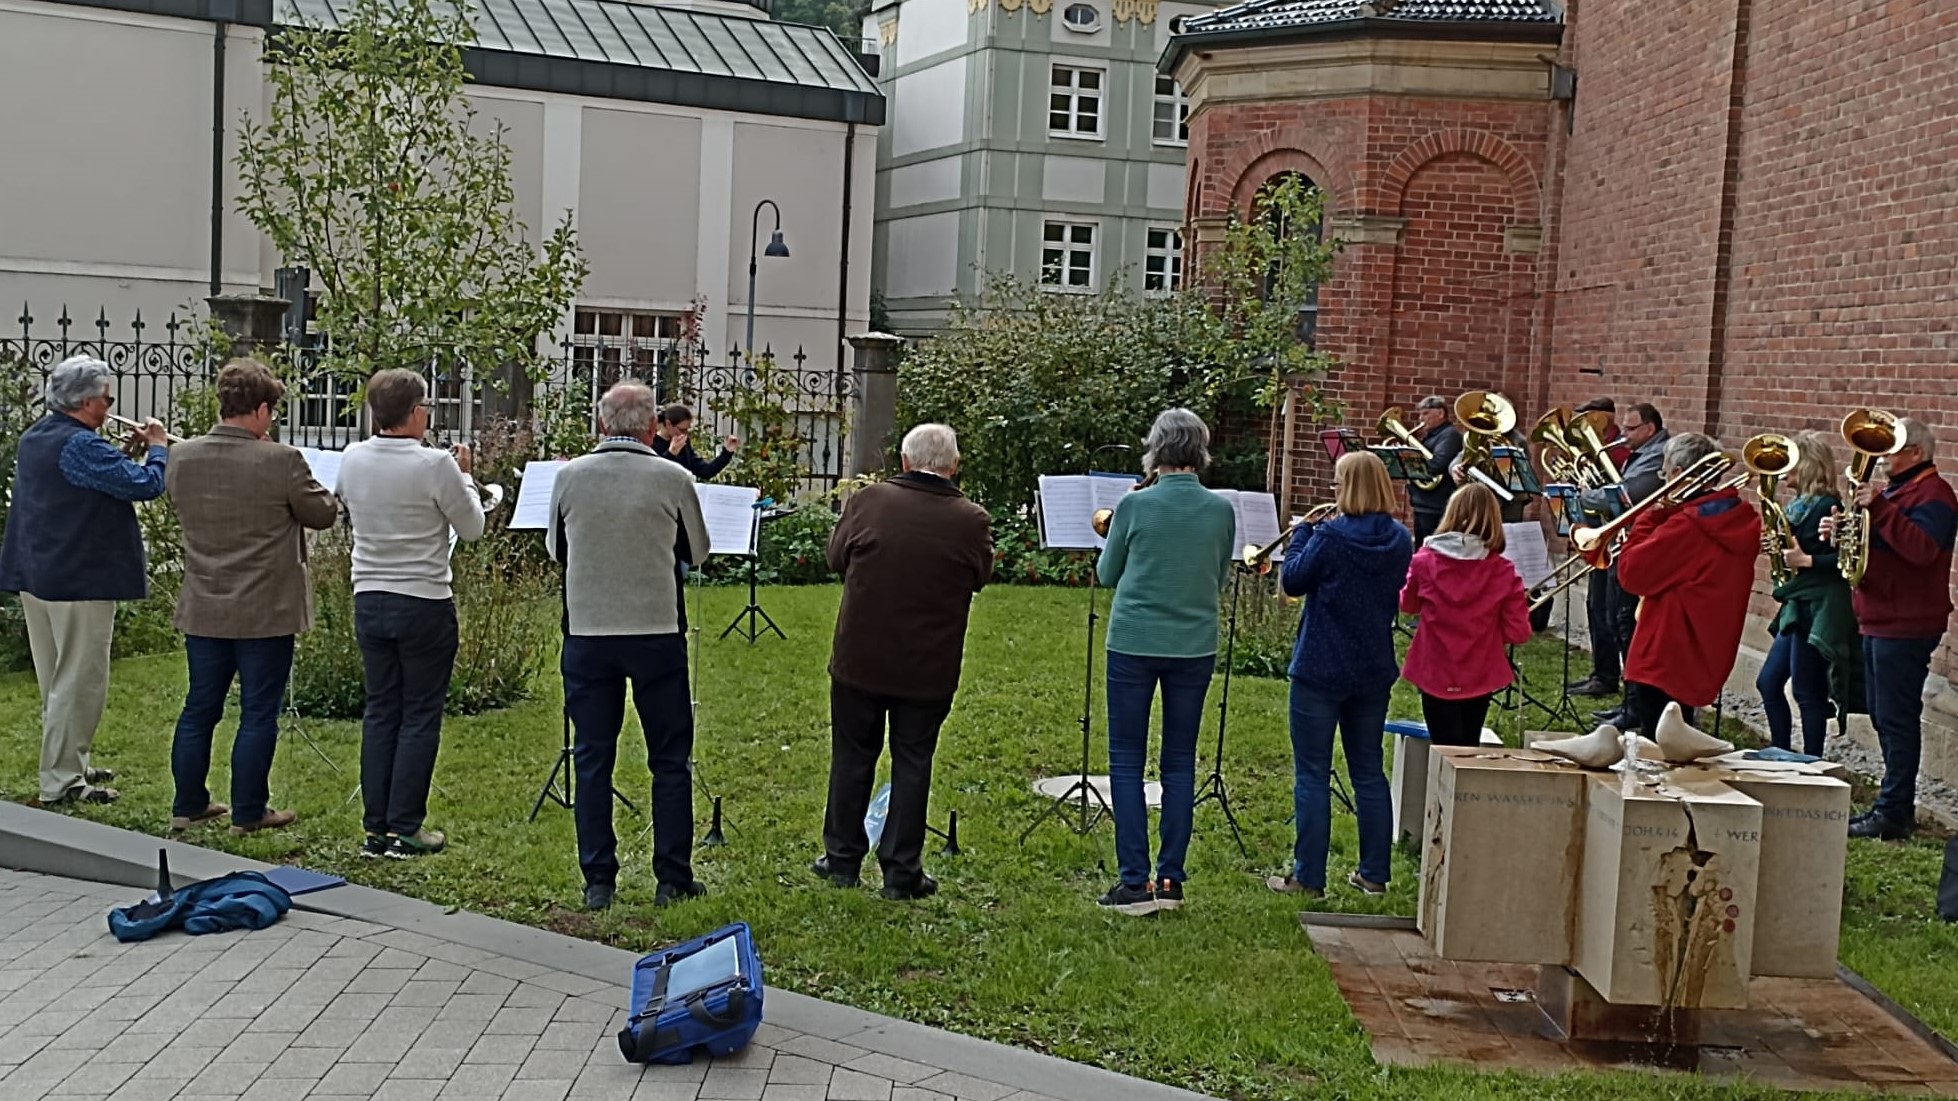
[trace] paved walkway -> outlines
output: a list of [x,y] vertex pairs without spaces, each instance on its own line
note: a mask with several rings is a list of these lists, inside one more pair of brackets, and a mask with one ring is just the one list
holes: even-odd
[[[196,937],[175,933],[121,946],[106,931],[105,911],[141,897],[133,888],[0,869],[0,1099],[108,1098],[118,1101],[324,1101],[328,1099],[512,1101],[1048,1101],[1026,1088],[1024,1064],[1017,1083],[992,1081],[813,1034],[765,1023],[754,1044],[734,1057],[680,1067],[638,1067],[623,1063],[614,1038],[623,1021],[626,990],[598,979],[391,925],[297,909],[266,931]],[[1146,1097],[1188,1094],[1052,1060],[1057,1082],[1079,1072],[1103,1077],[1088,1093]],[[867,1038],[930,1031],[835,1006],[837,1029]],[[786,1015],[816,1022],[813,1000],[782,994]],[[980,1042],[937,1032],[949,1052]],[[508,926],[529,943],[555,935]],[[998,1047],[1007,1062],[1045,1058]],[[1062,1096],[1074,1099],[1083,1092],[1062,1080]]]

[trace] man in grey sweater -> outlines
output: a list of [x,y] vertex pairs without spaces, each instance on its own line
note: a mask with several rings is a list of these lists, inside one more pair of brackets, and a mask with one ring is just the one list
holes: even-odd
[[691,753],[694,729],[687,666],[682,566],[698,566],[707,557],[709,541],[693,478],[682,466],[659,458],[652,445],[659,408],[653,391],[636,379],[615,383],[600,400],[600,421],[605,437],[594,451],[563,466],[554,485],[546,535],[547,551],[564,567],[565,637],[561,663],[567,713],[574,727],[577,782],[587,794],[573,805],[587,909],[602,910],[613,902],[618,868],[610,795],[628,680],[645,737],[651,777],[656,906],[706,893],[692,875]]

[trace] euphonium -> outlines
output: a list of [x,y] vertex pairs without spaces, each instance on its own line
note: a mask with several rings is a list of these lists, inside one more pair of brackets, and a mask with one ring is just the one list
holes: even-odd
[[[1378,433],[1420,453],[1424,460],[1432,460],[1433,452],[1414,435],[1413,431],[1403,423],[1401,406],[1391,406],[1378,417],[1376,428]],[[1439,488],[1443,483],[1446,473],[1412,480],[1414,486],[1425,491]]]
[[1507,435],[1515,427],[1517,416],[1513,405],[1499,393],[1483,390],[1472,390],[1459,395],[1454,404],[1454,415],[1464,428],[1464,441],[1459,461],[1464,471],[1480,469],[1490,477],[1499,497],[1508,500],[1512,495],[1502,486],[1503,478],[1487,468],[1494,447],[1504,442]]
[[[1102,508],[1094,511],[1091,516],[1091,525],[1097,536],[1105,539],[1113,519],[1114,509]],[[1158,475],[1156,471],[1152,470],[1133,487],[1140,490],[1157,482]]]
[[1585,484],[1578,450],[1569,436],[1569,425],[1572,415],[1568,407],[1560,406],[1548,411],[1539,418],[1527,438],[1540,446],[1545,471],[1551,482],[1563,482],[1581,486]]
[[1854,493],[1873,476],[1877,460],[1895,453],[1904,446],[1904,435],[1898,418],[1889,412],[1872,408],[1859,408],[1846,415],[1841,424],[1841,434],[1853,451],[1851,462],[1845,473],[1851,485],[1851,498],[1836,519],[1833,540],[1837,549],[1839,571],[1852,587],[1859,586],[1867,566],[1870,542],[1867,511],[1855,503]]
[[1794,574],[1785,557],[1794,540],[1792,528],[1776,498],[1776,491],[1779,480],[1793,471],[1799,460],[1799,449],[1794,439],[1777,433],[1762,433],[1747,440],[1741,451],[1741,461],[1759,480],[1758,488],[1763,528],[1763,548],[1768,558],[1771,576],[1777,586],[1787,582]]
[[1248,543],[1241,552],[1241,564],[1246,568],[1261,575],[1269,572],[1273,555],[1290,540],[1301,527],[1319,522],[1337,507],[1336,502],[1325,502],[1311,508],[1270,543],[1262,547]]

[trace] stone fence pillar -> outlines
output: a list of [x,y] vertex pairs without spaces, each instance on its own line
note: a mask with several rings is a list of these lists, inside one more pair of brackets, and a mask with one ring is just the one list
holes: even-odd
[[847,338],[855,352],[850,434],[850,460],[846,475],[851,477],[892,469],[896,439],[896,367],[893,354],[903,343],[903,338],[888,334],[872,332]]
[[230,337],[233,355],[252,356],[268,360],[277,358],[273,353],[283,342],[282,326],[284,314],[291,305],[287,299],[265,295],[233,294],[209,296],[206,300],[214,326]]

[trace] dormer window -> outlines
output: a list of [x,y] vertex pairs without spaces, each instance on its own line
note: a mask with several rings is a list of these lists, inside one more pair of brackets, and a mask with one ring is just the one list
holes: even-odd
[[1062,16],[1063,23],[1071,30],[1084,33],[1092,33],[1100,28],[1100,15],[1097,7],[1087,3],[1072,3],[1064,8]]

